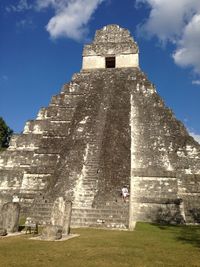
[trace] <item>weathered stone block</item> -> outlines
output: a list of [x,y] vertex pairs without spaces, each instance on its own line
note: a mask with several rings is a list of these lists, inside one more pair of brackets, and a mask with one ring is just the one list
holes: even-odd
[[5,204],[4,204],[1,211],[2,219],[2,228],[6,229],[8,233],[11,232],[17,232],[18,230],[19,223],[20,207],[19,203],[10,202]]
[[72,204],[70,201],[66,201],[62,198],[64,197],[60,197],[56,199],[54,203],[51,215],[51,223],[54,225],[58,225],[62,226],[63,232],[63,234],[69,234],[70,229],[71,215],[72,208]]
[[41,239],[52,241],[61,239],[62,237],[62,227],[57,225],[48,225],[46,226],[45,226],[42,232]]

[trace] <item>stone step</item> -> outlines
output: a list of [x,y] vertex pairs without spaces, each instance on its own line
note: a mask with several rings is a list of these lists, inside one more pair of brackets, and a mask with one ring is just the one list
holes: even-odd
[[94,156],[96,152],[100,152],[100,149],[97,143],[93,144],[95,143],[88,142],[90,143],[87,145],[92,146],[92,151],[89,151],[88,153],[88,157],[91,157],[91,159],[95,157]]
[[84,222],[73,222],[72,220],[71,225],[72,228],[87,227],[101,228],[118,229],[122,230],[123,229],[128,229],[128,222],[108,222],[99,220],[99,221],[94,222],[90,221]]
[[120,212],[110,211],[112,210],[108,211],[101,211],[93,213],[91,212],[74,212],[74,210],[72,210],[72,214],[74,217],[78,217],[83,218],[85,216],[93,218],[96,217],[103,216],[101,217],[114,218],[123,218],[127,216],[128,216],[129,213],[127,212],[123,212],[123,213],[119,211]]
[[91,183],[89,184],[96,182],[97,182],[97,177],[92,176],[94,177],[90,176],[92,177],[85,176],[84,181],[83,179],[83,183]]
[[110,223],[116,223],[120,224],[118,223],[128,224],[128,218],[109,218],[98,216],[100,217],[90,218],[86,217],[84,218],[76,217],[72,217],[71,222],[72,224],[87,223],[100,223],[98,222],[105,223],[103,222]]
[[78,203],[74,203],[75,207],[80,208],[86,208],[84,209],[91,207],[91,200],[86,201],[82,200],[81,199]]
[[49,215],[50,216],[44,215],[39,215],[31,214],[31,218],[32,218],[40,224],[44,224],[44,222],[47,223],[51,221],[51,216]]
[[126,230],[128,229],[128,225],[120,224],[113,224],[115,223],[109,224],[103,224],[95,223],[97,224],[85,223],[81,223],[79,224],[71,224],[71,227],[74,228],[81,228],[79,227],[83,228],[86,227],[84,228],[90,227],[103,229],[107,229]]
[[78,203],[74,203],[75,207],[80,208],[90,208],[91,206],[91,199],[90,199],[86,201],[82,200],[81,199]]
[[87,176],[87,174],[84,178],[84,180],[92,184],[92,183],[96,183],[97,181],[97,177],[93,176]]
[[87,195],[91,194],[92,191],[94,195],[94,192],[96,192],[97,188],[97,186],[95,186],[91,185],[91,186],[87,184],[88,185],[81,185],[84,186],[85,194]]
[[44,204],[40,204],[36,205],[38,206],[34,205],[36,209],[47,209],[52,207],[53,203],[49,204],[51,203],[46,203]]
[[126,220],[128,217],[128,213],[121,214],[123,213],[117,214],[111,214],[113,215],[104,213],[92,214],[76,213],[74,214],[73,212],[73,219],[85,219],[85,215],[87,218],[88,219],[94,219],[99,218],[109,220]]
[[43,208],[38,208],[32,207],[32,212],[38,213],[38,214],[51,212],[51,207]]
[[98,166],[99,162],[99,160],[93,161],[95,160],[89,159],[86,161],[86,166],[94,166],[92,165],[97,166]]
[[84,212],[78,211],[75,212],[73,209],[73,216],[79,217],[83,217],[85,215],[89,217],[102,216],[110,217],[114,218],[123,217],[128,215],[128,210],[127,212],[123,212],[119,211],[120,212],[110,211],[112,210],[108,211],[98,212],[93,213],[89,213],[82,211]]
[[36,214],[43,214],[41,215],[49,214],[51,211],[51,209],[39,209],[41,210],[38,209],[34,211],[38,213]]
[[[87,170],[86,168],[86,174],[87,176],[92,175],[93,176],[97,175],[97,170],[99,169],[94,168],[96,169],[90,170],[92,169]],[[87,165],[86,166],[87,168]]]
[[[98,163],[99,161],[96,157],[96,155],[98,154],[94,153],[90,155],[88,155],[87,162],[85,163]],[[94,148],[91,149],[94,150]]]
[[[76,225],[84,223],[87,224],[94,224],[99,223],[97,224],[109,223],[126,224],[128,224],[128,220],[126,217],[125,219],[119,218],[112,218],[114,219],[110,218],[101,217],[97,217],[95,218],[73,218],[71,219],[71,223],[72,225],[76,224]],[[39,219],[42,220],[42,218]],[[47,217],[46,219],[48,219]]]
[[34,193],[30,193],[22,192],[24,193],[19,193],[19,197],[21,198],[28,199],[33,199],[31,198],[35,199],[36,195],[35,191]]
[[[82,185],[83,185],[85,190],[87,190],[96,189],[97,186],[93,184],[95,183],[90,182],[83,182]],[[95,180],[95,182],[96,182],[96,181]]]
[[99,207],[85,208],[81,209],[83,208],[77,208],[79,209],[76,208],[74,202],[73,204],[73,211],[77,212],[78,211],[82,212],[83,211],[87,213],[94,213],[98,212],[96,213],[103,212],[109,212],[111,211],[116,213],[120,212],[124,213],[122,212],[127,212],[129,211],[129,207],[127,206],[105,206]]
[[39,212],[42,211],[51,210],[52,206],[38,206],[38,207],[34,205],[33,208],[35,210]]
[[72,210],[73,214],[95,214],[93,215],[99,214],[103,214],[101,215],[105,214],[106,216],[111,215],[109,216],[114,215],[121,215],[128,214],[128,209],[124,210],[118,209],[119,210],[115,209],[96,209],[90,208],[92,209],[80,208],[73,208]]
[[90,190],[85,191],[84,193],[80,193],[76,195],[80,198],[79,199],[81,198],[92,199],[94,198],[94,194],[90,192],[92,191]]
[[78,202],[79,203],[74,203],[75,206],[89,208],[91,207],[91,202],[93,199],[94,198],[90,198],[84,199],[86,198],[80,198]]

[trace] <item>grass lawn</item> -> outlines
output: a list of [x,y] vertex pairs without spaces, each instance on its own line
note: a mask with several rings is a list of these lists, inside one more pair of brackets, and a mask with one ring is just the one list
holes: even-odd
[[160,226],[143,223],[138,223],[134,232],[123,231],[114,231],[90,229],[74,229],[71,233],[77,233],[81,236],[73,239],[61,242],[50,242],[29,240],[30,235],[17,236],[0,239],[0,267],[44,267],[127,267],[131,267],[182,266],[190,267],[195,266],[200,266],[200,226]]

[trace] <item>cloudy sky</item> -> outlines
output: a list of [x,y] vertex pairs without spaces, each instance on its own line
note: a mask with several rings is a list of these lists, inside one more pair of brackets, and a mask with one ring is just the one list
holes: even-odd
[[200,141],[200,125],[199,121],[200,111],[200,0],[195,0],[0,0],[0,115],[15,132],[21,132],[26,121],[30,119],[34,119],[40,107],[47,106],[52,96],[58,93],[63,83],[70,81],[72,74],[80,71],[83,45],[91,41],[96,30],[108,24],[116,24],[129,29],[140,47],[140,65],[142,69],[156,86],[158,92],[168,107],[172,108],[178,119],[182,121],[195,138]]

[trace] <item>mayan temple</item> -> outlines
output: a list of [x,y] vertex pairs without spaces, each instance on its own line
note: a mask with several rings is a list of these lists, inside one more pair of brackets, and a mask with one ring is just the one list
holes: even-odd
[[[31,120],[26,123],[23,133],[13,136],[9,148],[0,154],[0,206],[18,197],[22,214],[33,217],[42,223],[48,223],[53,205],[61,199],[72,202],[72,227],[103,227],[124,229],[128,228],[132,229],[136,221],[145,221],[163,223],[200,223],[200,145],[190,136],[182,123],[176,119],[172,111],[166,106],[153,85],[139,67],[139,51],[136,43],[128,30],[122,28],[117,25],[109,25],[97,31],[93,43],[84,46],[82,69],[79,73],[74,74],[71,81],[63,86],[60,93],[53,97],[48,107],[41,108],[35,120]],[[123,202],[121,194],[121,190],[124,185],[128,186],[130,193],[129,201]]]

